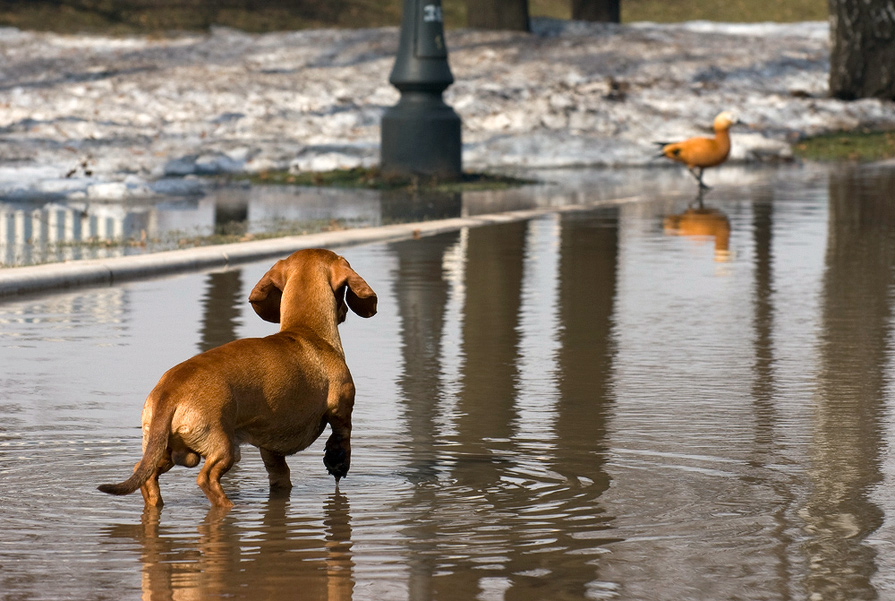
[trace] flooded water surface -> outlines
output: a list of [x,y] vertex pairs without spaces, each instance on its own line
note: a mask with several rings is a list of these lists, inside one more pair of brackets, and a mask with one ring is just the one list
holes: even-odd
[[160,479],[167,505],[160,511],[144,511],[141,496],[111,497],[96,491],[96,484],[123,480],[140,456],[140,413],[144,397],[167,368],[196,353],[239,337],[266,335],[276,328],[255,317],[245,298],[268,264],[2,302],[0,321],[0,599],[134,599],[521,600],[853,600],[895,597],[895,513],[893,299],[895,279],[895,170],[879,168],[791,168],[750,174],[744,184],[711,190],[700,207],[687,195],[646,192],[636,201],[341,251],[378,294],[380,313],[367,321],[351,315],[340,330],[357,387],[351,473],[337,488],[322,464],[323,440],[290,459],[294,488],[288,496],[270,495],[261,458],[249,447],[223,484],[236,506],[228,512],[212,510],[195,483],[196,470],[176,468]]

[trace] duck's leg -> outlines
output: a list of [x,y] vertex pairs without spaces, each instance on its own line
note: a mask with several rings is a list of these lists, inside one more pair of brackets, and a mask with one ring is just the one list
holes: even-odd
[[705,184],[702,179],[703,171],[704,171],[702,167],[692,167],[688,169],[689,171],[697,181],[699,185],[700,190],[708,190],[711,188]]
[[708,188],[706,187],[700,187],[697,194],[697,198],[694,204],[695,204],[698,211],[704,209],[704,197],[705,193]]

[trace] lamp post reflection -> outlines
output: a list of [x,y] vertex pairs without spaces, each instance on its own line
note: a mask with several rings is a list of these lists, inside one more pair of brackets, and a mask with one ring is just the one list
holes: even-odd
[[[402,356],[404,367],[399,383],[404,401],[404,413],[413,454],[407,468],[407,479],[415,485],[411,501],[402,511],[410,510],[422,516],[437,513],[439,499],[429,484],[437,479],[442,467],[438,449],[439,437],[438,419],[444,394],[442,379],[442,345],[451,284],[444,268],[445,256],[459,243],[460,231],[420,239],[395,243],[390,246],[398,261],[394,281],[394,291],[401,323]],[[434,598],[433,578],[437,568],[436,553],[437,523],[430,519],[415,519],[405,530],[412,551],[409,556],[410,568],[408,587],[410,601],[426,601]]]
[[201,338],[198,345],[200,353],[222,345],[237,338],[236,330],[240,323],[243,302],[242,277],[242,270],[227,270],[207,274],[206,292],[202,300],[203,310],[200,331]]
[[[406,470],[415,492],[396,509],[413,515],[404,531],[410,541],[409,599],[473,599],[502,589],[505,599],[551,598],[560,600],[586,598],[596,580],[595,558],[603,554],[611,521],[598,500],[610,483],[604,464],[614,348],[612,329],[618,248],[617,209],[514,223],[391,244],[398,261],[393,284],[401,321],[404,368],[400,381],[411,454]],[[453,382],[448,340],[458,330],[460,358]],[[548,355],[548,373],[527,374],[536,358]]]

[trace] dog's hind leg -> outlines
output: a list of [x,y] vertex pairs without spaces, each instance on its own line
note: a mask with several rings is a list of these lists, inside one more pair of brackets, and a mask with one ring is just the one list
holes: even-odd
[[283,455],[274,452],[260,447],[261,456],[267,470],[271,489],[288,490],[292,488],[290,477],[290,470]]
[[160,475],[170,470],[174,465],[170,456],[166,456],[159,462],[153,475],[142,484],[140,488],[144,501],[145,506],[162,507],[164,503],[160,493],[159,480]]
[[221,478],[239,460],[239,450],[227,437],[223,437],[219,444],[210,445],[214,450],[205,457],[205,462],[197,477],[197,483],[214,506],[230,508],[233,504],[226,495],[220,483]]

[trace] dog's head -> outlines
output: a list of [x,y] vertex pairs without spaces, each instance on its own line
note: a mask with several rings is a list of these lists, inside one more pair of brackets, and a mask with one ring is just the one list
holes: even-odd
[[323,249],[306,249],[298,251],[274,264],[255,286],[250,295],[249,300],[256,313],[264,320],[275,323],[280,323],[282,315],[281,306],[283,295],[289,281],[294,280],[310,286],[319,281],[328,282],[337,301],[337,319],[340,324],[345,319],[348,307],[359,316],[367,318],[377,314],[377,296],[367,283],[352,269],[347,260],[331,251]]

